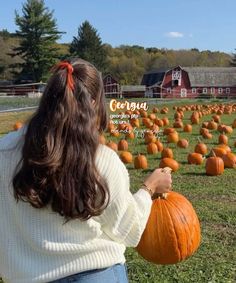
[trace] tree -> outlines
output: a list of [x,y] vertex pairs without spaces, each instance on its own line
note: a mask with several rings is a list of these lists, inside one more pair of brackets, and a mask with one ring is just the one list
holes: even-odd
[[53,12],[49,12],[49,8],[45,7],[44,0],[27,0],[22,9],[22,17],[15,11],[15,20],[16,24],[20,29],[16,31],[16,35],[20,38],[20,45],[13,49],[13,53],[12,56],[20,56],[23,61],[17,65],[22,69],[18,75],[18,79],[25,79],[34,81],[38,81],[46,79],[50,68],[56,61],[59,57],[58,49],[55,44],[57,40],[61,37],[62,32],[58,32],[56,21],[53,17]]
[[107,58],[106,49],[105,49],[101,39],[95,28],[87,21],[86,21],[82,23],[82,24],[78,29],[78,33],[77,37],[73,37],[73,40],[70,46],[70,54],[73,56],[77,56],[94,64],[98,69],[99,70],[104,72],[106,70],[107,66]]

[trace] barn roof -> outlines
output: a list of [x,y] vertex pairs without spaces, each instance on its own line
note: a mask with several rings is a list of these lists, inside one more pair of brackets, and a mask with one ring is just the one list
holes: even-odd
[[236,86],[236,67],[183,67],[182,69],[186,71],[188,74],[191,86],[194,87],[223,87],[230,86],[228,87]]
[[144,91],[146,90],[146,86],[142,85],[122,85],[121,87],[121,91],[131,92],[136,91]]
[[[231,87],[236,86],[236,67],[184,67],[178,66],[187,72],[189,77],[191,87]],[[144,74],[142,80],[141,85],[151,86],[161,84],[163,81],[165,73],[175,68],[170,68],[166,69],[159,69],[153,70]]]
[[144,74],[141,82],[141,85],[151,86],[157,83],[158,82],[162,82],[165,74],[167,72],[162,70],[163,71],[155,71],[149,72]]

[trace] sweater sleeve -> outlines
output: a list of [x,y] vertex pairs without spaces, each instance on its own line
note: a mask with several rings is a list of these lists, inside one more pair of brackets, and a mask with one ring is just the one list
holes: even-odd
[[103,232],[107,234],[113,240],[123,244],[126,246],[133,247],[137,246],[144,230],[150,213],[152,202],[151,198],[148,192],[140,188],[135,194],[131,194],[129,186],[130,181],[128,172],[125,166],[118,157],[116,153],[112,152],[110,155],[110,168],[111,172],[107,181],[108,186],[111,193],[111,198],[108,206],[99,217]]

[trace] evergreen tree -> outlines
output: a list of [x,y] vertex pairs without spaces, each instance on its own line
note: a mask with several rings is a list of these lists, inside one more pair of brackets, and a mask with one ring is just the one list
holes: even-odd
[[44,80],[47,76],[50,68],[56,61],[59,57],[58,50],[55,46],[56,40],[58,40],[63,32],[58,32],[56,21],[53,17],[53,13],[45,6],[44,0],[27,0],[22,9],[22,16],[15,12],[16,16],[15,19],[16,25],[20,28],[15,32],[20,39],[20,46],[13,49],[13,53],[12,56],[20,56],[23,62],[18,64],[22,71],[18,74],[18,79],[26,79],[36,81]]
[[107,64],[107,58],[106,49],[105,49],[101,39],[97,32],[97,30],[87,21],[86,21],[82,23],[82,24],[78,29],[78,33],[77,37],[74,37],[72,42],[70,46],[70,54],[73,56],[77,56],[94,64],[98,69],[99,70],[104,72],[106,70]]

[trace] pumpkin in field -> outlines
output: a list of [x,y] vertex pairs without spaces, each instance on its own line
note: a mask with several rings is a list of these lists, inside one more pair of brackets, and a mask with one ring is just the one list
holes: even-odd
[[159,111],[160,110],[156,107],[153,107],[152,112],[154,113],[158,113]]
[[181,139],[177,142],[177,146],[181,148],[186,148],[190,145],[189,144],[187,139]]
[[213,148],[214,153],[217,157],[221,157],[222,159],[223,155],[227,154],[227,152],[225,148],[221,147],[217,147]]
[[153,200],[151,211],[146,227],[139,243],[136,249],[139,254],[148,261],[157,264],[175,264],[191,256],[196,251],[200,244],[201,234],[199,221],[196,213],[191,203],[182,195],[173,191],[166,194],[164,194]]
[[131,153],[127,151],[123,151],[122,153],[121,151],[120,158],[121,159],[123,163],[132,163],[133,159],[133,157]]
[[212,139],[213,135],[209,132],[206,132],[202,134],[203,138],[208,139]]
[[173,152],[171,148],[163,148],[162,152],[161,153],[161,157],[163,158],[168,157],[169,158],[173,158],[174,154],[173,156]]
[[170,167],[174,173],[175,172],[179,169],[179,163],[175,160],[172,158],[165,158],[161,159],[159,166],[161,168]]
[[208,150],[207,145],[204,143],[200,141],[199,141],[197,145],[195,147],[194,151],[197,153],[199,153],[203,155],[207,154]]
[[135,118],[132,118],[130,121],[131,126],[134,127],[139,128],[140,126],[140,124],[139,119]]
[[174,133],[177,131],[173,128],[165,128],[163,131],[164,136],[165,135],[169,135],[170,133]]
[[163,117],[165,118],[162,118],[162,121],[164,126],[168,126],[169,124],[169,119],[167,117]]
[[163,127],[164,125],[164,123],[162,119],[161,119],[158,118],[154,120],[154,123],[160,127]]
[[212,121],[211,120],[208,124],[207,128],[211,130],[216,130],[218,126],[218,124],[216,122]]
[[164,147],[161,141],[159,140],[158,140],[154,143],[157,145],[159,153],[160,152],[162,152]]
[[127,151],[128,149],[128,144],[127,140],[123,139],[121,139],[118,143],[118,150],[121,151]]
[[231,152],[231,149],[228,145],[224,144],[220,144],[216,146],[219,148],[222,148],[226,150],[226,152]]
[[116,128],[112,130],[111,131],[110,135],[115,137],[119,137],[120,135],[119,130]]
[[170,143],[177,143],[179,140],[179,136],[177,132],[173,132],[167,135],[167,142]]
[[130,132],[125,135],[125,139],[134,139],[135,137],[135,136],[134,132]]
[[218,138],[219,145],[220,144],[226,144],[227,146],[228,142],[228,137],[224,134],[220,134]]
[[182,120],[177,120],[173,123],[173,127],[176,128],[183,128],[183,124]]
[[135,169],[146,169],[148,166],[147,158],[143,155],[141,154],[137,154],[139,155],[135,157],[134,160],[134,165]]
[[183,130],[184,132],[188,132],[191,133],[192,131],[192,125],[190,124],[185,124]]
[[20,122],[16,122],[13,127],[15,131],[16,131],[23,127],[23,124]]
[[158,148],[156,144],[152,142],[153,143],[149,143],[147,146],[147,150],[148,154],[157,154],[158,152]]
[[146,144],[153,143],[155,143],[156,139],[155,135],[151,134],[150,135],[146,135],[144,138]]
[[202,154],[194,152],[195,153],[189,153],[187,160],[188,158],[188,164],[193,164],[198,165],[202,164],[204,159],[203,158]]
[[118,151],[118,147],[116,143],[111,141],[110,141],[106,143],[106,145],[115,151]]
[[225,154],[222,158],[224,163],[224,167],[227,168],[236,168],[236,155],[231,152],[229,152]]
[[207,157],[206,164],[206,174],[211,176],[215,176],[220,175],[224,172],[224,163],[221,157],[213,156],[208,158]]
[[168,107],[163,107],[160,112],[162,114],[167,114],[169,110]]

